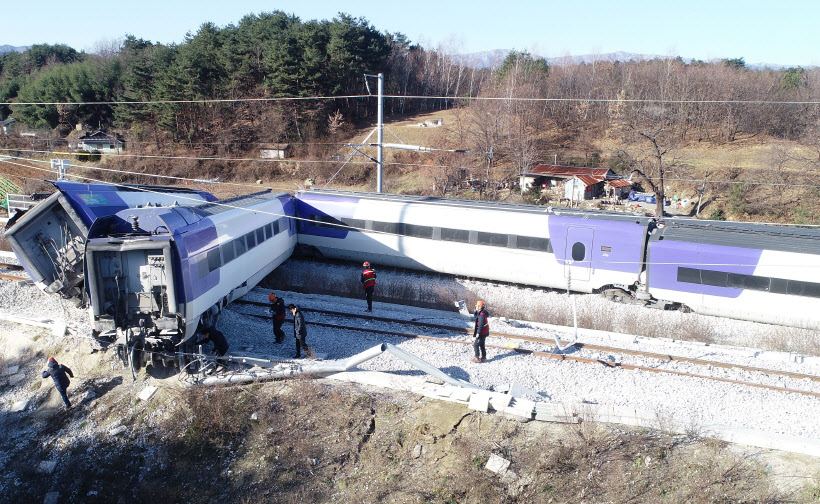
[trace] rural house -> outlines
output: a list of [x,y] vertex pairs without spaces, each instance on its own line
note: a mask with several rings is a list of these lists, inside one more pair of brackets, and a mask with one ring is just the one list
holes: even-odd
[[543,190],[552,191],[560,197],[574,201],[593,199],[606,196],[621,199],[627,196],[632,184],[608,168],[589,168],[539,164],[524,174],[521,178],[521,184],[525,187],[535,185]]
[[80,151],[106,153],[118,153],[122,152],[124,143],[119,139],[117,135],[110,135],[100,131],[96,131],[92,133],[86,133],[79,137],[75,148]]
[[286,159],[288,156],[290,148],[289,144],[284,143],[280,144],[267,144],[260,147],[260,157],[263,159]]
[[6,135],[10,133],[14,130],[14,126],[15,118],[7,118],[7,119],[0,121],[0,134]]

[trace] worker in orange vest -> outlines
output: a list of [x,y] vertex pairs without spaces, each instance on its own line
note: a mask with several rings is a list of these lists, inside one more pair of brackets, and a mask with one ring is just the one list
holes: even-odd
[[489,333],[489,315],[484,305],[483,301],[479,300],[476,304],[476,309],[474,313],[476,320],[474,330],[474,341],[473,345],[475,356],[472,362],[486,362],[486,353],[485,340]]
[[372,312],[372,297],[376,281],[376,274],[367,260],[363,264],[364,270],[361,275],[361,281],[367,302],[367,312]]

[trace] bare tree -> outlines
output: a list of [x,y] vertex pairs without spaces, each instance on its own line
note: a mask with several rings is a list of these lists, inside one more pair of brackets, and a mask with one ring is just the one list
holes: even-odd
[[632,141],[631,168],[631,173],[636,174],[644,180],[656,198],[656,206],[655,215],[660,217],[664,215],[663,209],[665,198],[665,180],[667,173],[676,166],[678,162],[672,155],[679,138],[673,128],[672,117],[664,107],[656,105],[643,105],[630,109],[626,128],[628,139]]

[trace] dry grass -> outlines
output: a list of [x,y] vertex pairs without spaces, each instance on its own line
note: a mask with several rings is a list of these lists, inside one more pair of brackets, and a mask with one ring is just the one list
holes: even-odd
[[[58,482],[66,502],[237,502],[245,504],[315,502],[461,503],[566,502],[783,502],[786,497],[774,490],[768,474],[758,462],[731,453],[723,443],[647,430],[624,430],[600,424],[588,411],[580,425],[560,426],[541,422],[521,423],[503,416],[472,412],[461,405],[427,400],[409,394],[373,392],[357,387],[306,378],[227,388],[195,388],[177,392],[140,414],[130,394],[115,389],[98,400],[114,400],[107,411],[136,435],[90,440],[60,454],[59,470],[49,477],[35,473],[36,464],[48,457],[48,448],[34,456],[31,463],[16,463],[3,469],[49,488]],[[484,469],[491,453],[511,461],[511,472],[503,477]],[[796,503],[816,499],[820,485],[814,480],[790,498]],[[13,502],[43,501],[41,494],[34,500],[15,486],[4,495]]]
[[[183,454],[170,449],[174,478],[162,488],[174,488],[182,500],[193,494],[180,481],[195,481],[199,498],[218,498],[224,490],[233,501],[251,504],[266,502],[431,502],[435,503],[488,502],[785,502],[785,497],[773,488],[764,467],[750,459],[731,453],[724,443],[645,430],[622,430],[597,423],[589,414],[581,424],[550,430],[544,423],[522,424],[499,415],[472,414],[461,406],[438,403],[416,404],[400,396],[367,394],[354,387],[333,388],[308,378],[247,388],[195,390],[186,393],[169,425],[169,439],[181,439]],[[483,469],[491,452],[510,460],[512,473],[502,478]],[[809,486],[805,491],[810,495],[817,488]]]

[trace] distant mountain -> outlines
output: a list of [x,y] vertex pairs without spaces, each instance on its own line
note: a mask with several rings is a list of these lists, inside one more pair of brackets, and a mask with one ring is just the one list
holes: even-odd
[[[665,59],[670,56],[630,53],[618,51],[609,53],[577,55],[569,55],[561,57],[549,57],[545,58],[536,54],[531,54],[535,58],[544,58],[549,66],[561,66],[579,64],[590,64],[594,62],[613,62],[646,61],[654,59]],[[511,51],[507,49],[497,49],[489,51],[457,55],[454,56],[455,61],[478,69],[489,68],[494,69],[500,67],[504,60]],[[746,63],[747,68],[758,69],[768,68],[775,70],[787,68],[791,65],[786,65],[766,63]],[[682,58],[683,62],[690,63],[695,60],[694,58]],[[719,59],[712,59],[707,62],[721,61]]]
[[4,54],[10,52],[17,52],[22,53],[29,49],[32,46],[20,46],[20,47],[8,45],[0,45],[0,54]]

